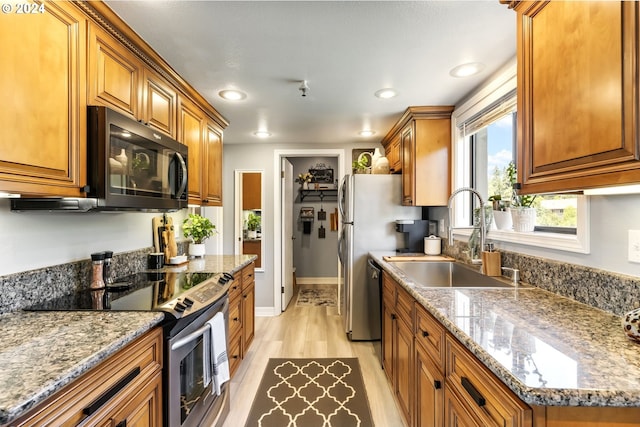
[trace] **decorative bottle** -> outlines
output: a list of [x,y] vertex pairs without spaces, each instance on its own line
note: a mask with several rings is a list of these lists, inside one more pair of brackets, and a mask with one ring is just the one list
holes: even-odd
[[109,286],[109,285],[113,284],[113,278],[111,273],[111,269],[112,261],[113,251],[105,251],[104,253],[105,255],[103,267],[103,281],[105,286]]

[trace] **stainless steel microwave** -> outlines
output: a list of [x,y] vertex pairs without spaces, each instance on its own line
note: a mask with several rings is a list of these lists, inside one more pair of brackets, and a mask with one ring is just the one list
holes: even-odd
[[147,126],[117,112],[102,106],[89,106],[87,113],[87,176],[88,184],[85,188],[87,198],[59,198],[53,197],[12,199],[11,209],[15,211],[59,211],[74,212],[99,211],[174,211],[187,207],[188,196],[187,181],[188,147]]
[[97,208],[104,210],[176,210],[187,207],[188,194],[187,185],[187,147],[141,123],[105,107],[88,106],[87,171],[89,185],[88,198],[97,198]]

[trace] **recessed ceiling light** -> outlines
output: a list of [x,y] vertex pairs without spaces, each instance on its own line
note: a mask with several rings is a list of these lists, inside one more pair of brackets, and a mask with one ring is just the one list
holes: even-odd
[[254,135],[259,138],[267,138],[271,136],[272,135],[270,132],[263,130],[258,131],[254,132]]
[[218,94],[221,98],[234,101],[241,100],[246,98],[246,94],[245,93],[238,90],[223,90],[218,93]]
[[386,99],[396,97],[397,93],[394,89],[390,88],[384,88],[375,92],[374,95],[379,98]]
[[372,130],[363,130],[359,132],[359,135],[363,137],[369,137],[375,135],[376,132]]
[[451,70],[449,74],[454,77],[458,77],[458,78],[471,76],[480,73],[484,69],[485,65],[478,62],[468,63],[459,65],[455,67]]

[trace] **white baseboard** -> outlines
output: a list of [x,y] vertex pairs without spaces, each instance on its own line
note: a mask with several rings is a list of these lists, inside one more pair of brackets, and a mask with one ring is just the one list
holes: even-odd
[[338,282],[338,277],[296,277],[296,284],[309,284],[330,285],[336,285]]
[[256,307],[255,310],[255,316],[258,317],[273,317],[278,315],[281,313],[275,313],[275,307]]

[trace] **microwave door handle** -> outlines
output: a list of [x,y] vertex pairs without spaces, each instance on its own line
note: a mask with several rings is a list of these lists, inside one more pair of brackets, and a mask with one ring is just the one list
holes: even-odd
[[182,171],[182,180],[179,184],[179,188],[176,192],[176,199],[180,199],[186,190],[187,184],[187,167],[183,157],[180,153],[176,152],[175,155],[178,161],[178,164]]

